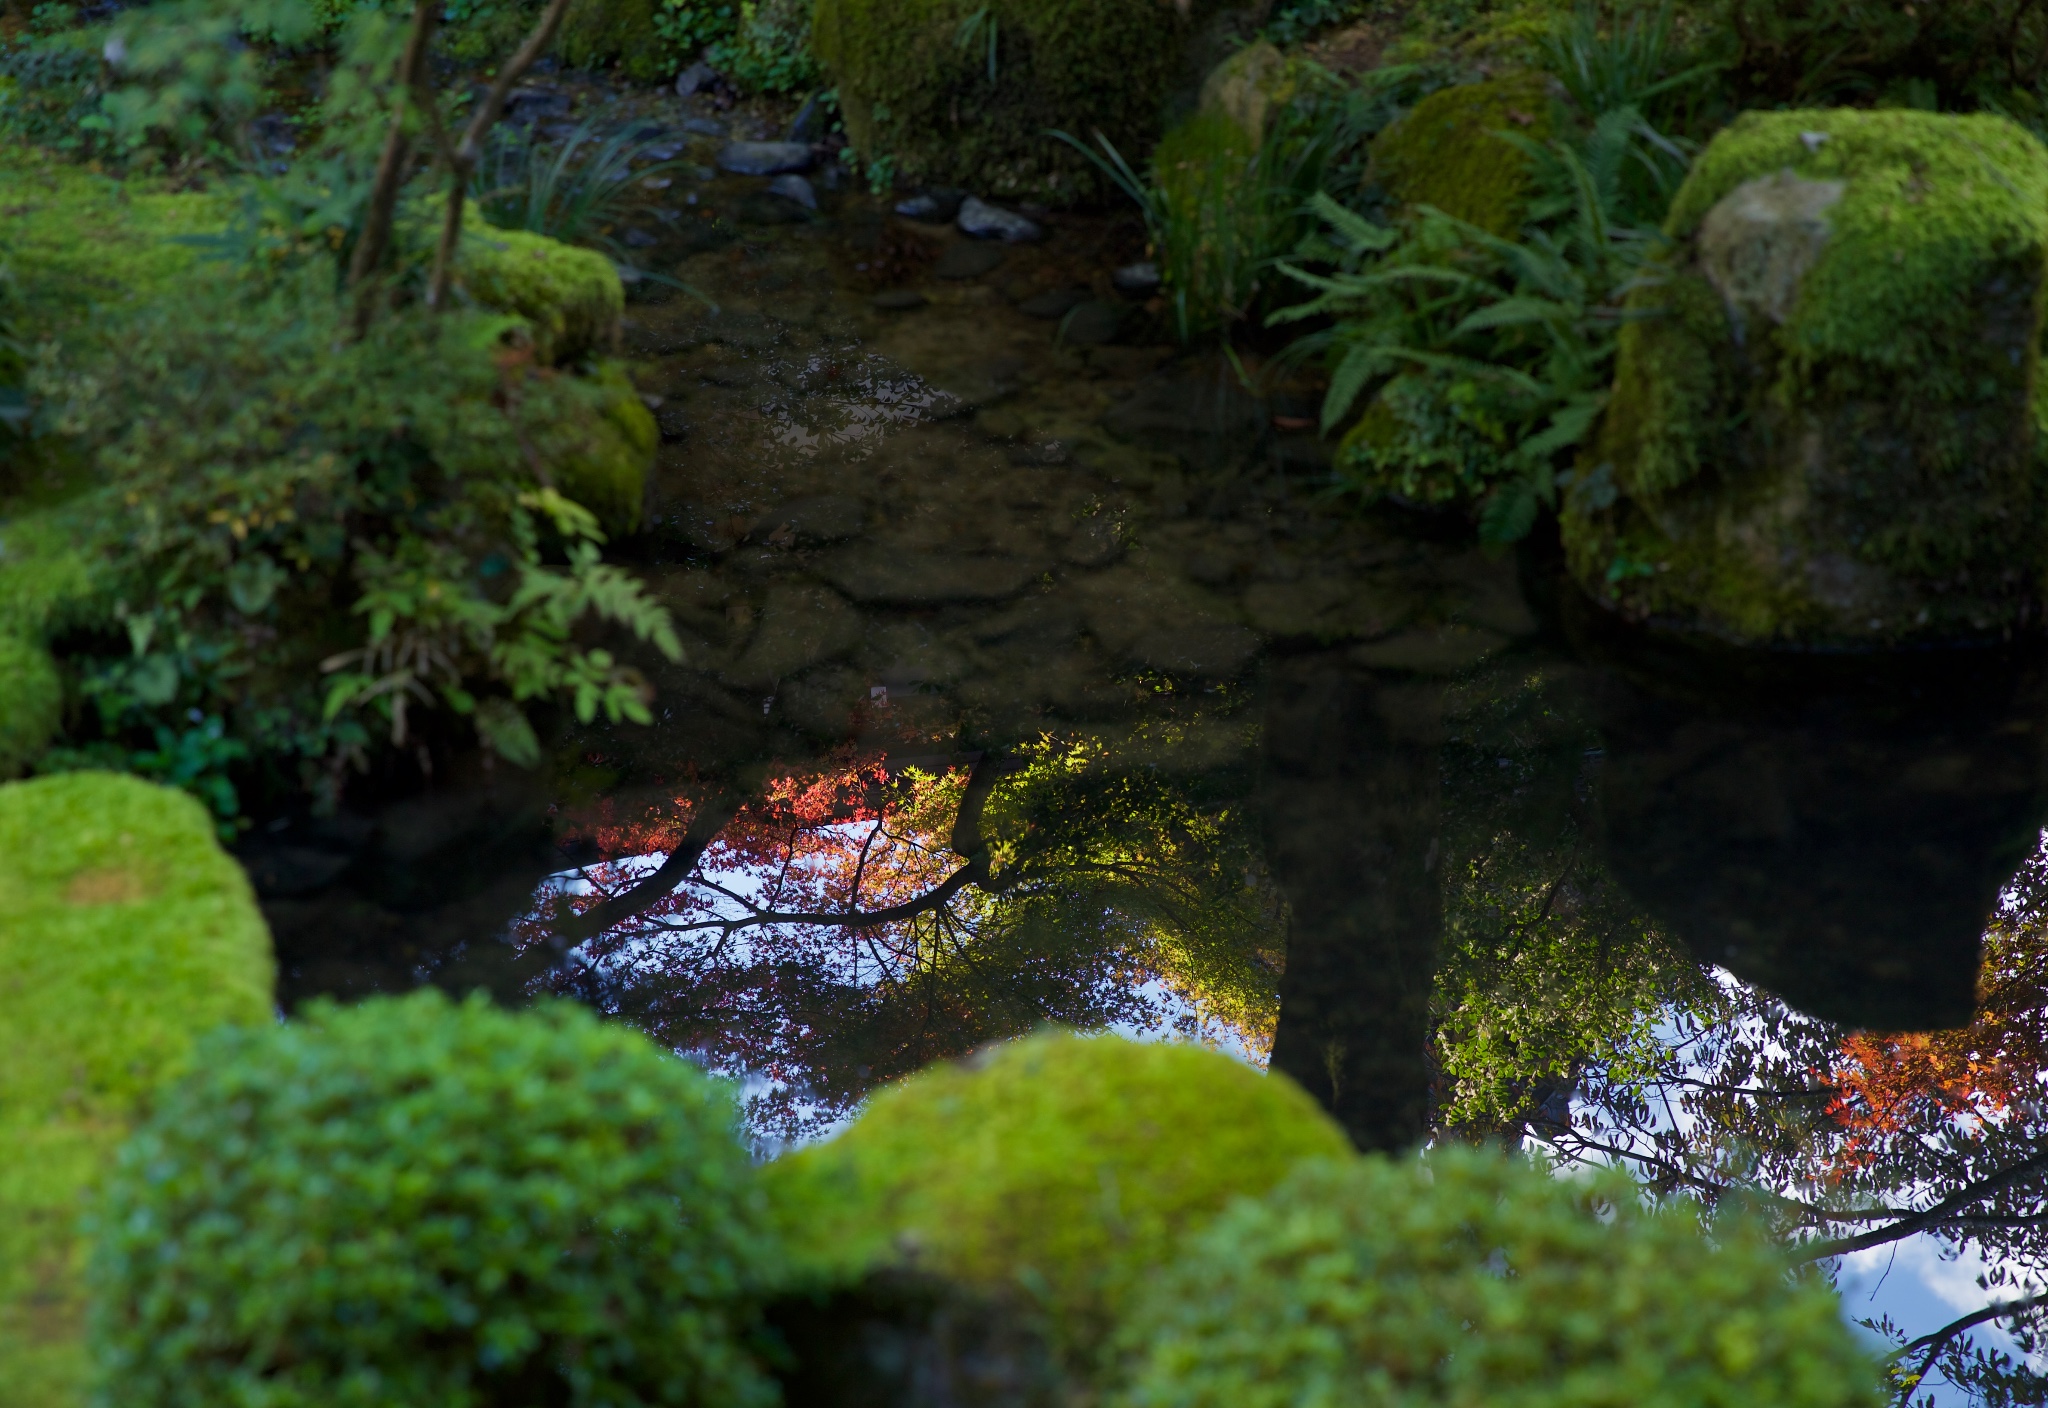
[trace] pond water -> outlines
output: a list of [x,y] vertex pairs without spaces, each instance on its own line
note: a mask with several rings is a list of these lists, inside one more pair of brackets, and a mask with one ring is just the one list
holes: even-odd
[[1055,216],[1043,244],[999,246],[896,218],[864,195],[830,195],[814,218],[741,178],[682,178],[628,242],[714,303],[662,290],[630,306],[625,341],[663,432],[645,534],[621,548],[676,617],[688,659],[643,662],[657,691],[657,726],[566,729],[541,775],[474,771],[378,814],[283,821],[243,846],[278,939],[286,1002],[422,983],[578,994],[753,1082],[761,1130],[796,1136],[838,1117],[876,1083],[1046,1021],[1204,1035],[1289,1071],[1369,1149],[1408,1146],[1425,1132],[1435,1087],[1425,1028],[1442,953],[1517,904],[1658,926],[1702,958],[1833,1021],[1892,1029],[1967,1021],[1985,915],[2040,831],[2044,702],[2035,661],[2007,653],[1755,662],[1623,633],[1581,601],[1542,542],[1489,554],[1460,525],[1333,500],[1311,394],[1236,362],[1147,343],[1145,312],[1110,288],[1108,270],[1140,253],[1135,223]]

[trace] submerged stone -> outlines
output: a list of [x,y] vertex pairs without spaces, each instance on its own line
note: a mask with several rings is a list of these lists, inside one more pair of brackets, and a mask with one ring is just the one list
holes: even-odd
[[768,186],[769,193],[790,201],[809,210],[816,210],[818,206],[817,196],[810,182],[802,176],[791,173],[775,177]]
[[895,213],[906,218],[928,223],[947,224],[953,221],[965,197],[965,192],[950,188],[940,188],[917,194],[895,205]]
[[961,242],[951,245],[943,251],[932,267],[932,274],[941,279],[966,279],[980,277],[991,272],[1002,264],[1004,256],[1000,249],[992,245]]
[[1573,573],[1592,595],[1622,614],[1751,645],[1880,647],[1915,641],[2001,637],[2038,619],[2042,569],[2048,564],[2035,369],[2048,252],[2048,150],[2006,119],[1907,111],[1748,113],[1714,139],[1676,198],[1666,227],[1674,248],[1664,268],[1630,297],[1611,404],[1565,500],[1564,535]]
[[718,165],[728,172],[745,175],[771,175],[808,170],[812,163],[812,152],[808,144],[797,142],[767,141],[730,141],[719,151],[717,159]]

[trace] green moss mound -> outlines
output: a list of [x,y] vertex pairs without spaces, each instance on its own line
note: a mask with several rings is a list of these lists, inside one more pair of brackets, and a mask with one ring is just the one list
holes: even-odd
[[2048,149],[2005,118],[1891,111],[1747,113],[1715,138],[1678,193],[1666,224],[1675,251],[1664,274],[1632,297],[1639,319],[1623,326],[1615,388],[1581,488],[1566,501],[1567,551],[1579,580],[1617,610],[1756,645],[1874,645],[1998,635],[2034,617],[2045,550],[2033,412],[2043,292],[2048,285]]
[[562,58],[576,68],[595,68],[615,63],[620,74],[632,81],[650,83],[672,75],[677,66],[668,45],[658,41],[655,28],[656,0],[573,0],[561,25],[557,43]]
[[96,1351],[112,1400],[132,1408],[196,1404],[429,1403],[457,1408],[512,1402],[626,1408],[648,1405],[772,1406],[776,1391],[742,1346],[751,1291],[775,1263],[752,1162],[736,1140],[730,1090],[637,1036],[565,1003],[518,1014],[493,1009],[480,995],[459,1006],[431,991],[349,1007],[317,1006],[294,1023],[219,1034],[123,1152],[98,1219],[93,1264]]
[[457,279],[472,298],[485,307],[518,315],[530,324],[539,358],[546,365],[568,365],[587,359],[614,341],[623,308],[623,287],[610,260],[595,251],[571,246],[531,232],[493,228],[479,221],[467,226]]
[[632,532],[641,523],[646,480],[660,438],[654,418],[621,365],[605,362],[591,380],[593,393],[590,413],[560,427],[571,433],[556,457],[556,480],[562,491],[597,515],[606,530],[617,535]]
[[62,686],[54,660],[40,644],[17,636],[0,635],[0,780],[16,776],[44,750],[61,725]]
[[1239,1204],[1216,1221],[1150,1289],[1126,1334],[1135,1366],[1118,1408],[1280,1408],[1284,1405],[1512,1405],[1516,1408],[1735,1408],[1841,1408],[1875,1404],[1876,1364],[1854,1344],[1830,1289],[1813,1277],[1793,1281],[1782,1253],[1760,1235],[1722,1225],[1711,1244],[1688,1214],[1646,1212],[1627,1178],[1571,1183],[1496,1156],[1448,1148],[1423,1161],[1372,1159],[1306,1166],[1260,1202]]
[[1500,236],[1517,234],[1534,195],[1529,156],[1499,133],[1516,133],[1541,143],[1553,134],[1551,80],[1543,74],[1529,73],[1443,89],[1423,99],[1374,141],[1369,175],[1394,201],[1407,206],[1429,205]]
[[[118,181],[23,150],[0,160],[0,247],[7,249],[16,292],[12,313],[19,334],[33,339],[76,321],[96,305],[160,297],[194,276],[202,251],[189,240],[219,233],[234,212],[224,194],[154,189],[148,181]],[[472,218],[458,258],[457,280],[471,298],[487,308],[518,315],[530,324],[539,358],[548,365],[570,365],[587,359],[614,340],[623,305],[623,287],[604,255],[524,231],[500,230]]]
[[1346,1156],[1346,1138],[1304,1093],[1280,1076],[1262,1076],[1228,1057],[1201,1048],[1053,1034],[1003,1045],[971,1061],[935,1067],[877,1097],[843,1136],[770,1165],[771,1186],[812,1260],[829,1274],[848,1275],[900,1258],[993,1292],[1017,1294],[1046,1313],[1055,1341],[1072,1365],[1086,1371],[1108,1325],[1144,1280],[1169,1257],[1177,1238],[1214,1215],[1234,1197],[1262,1194],[1302,1158]]
[[[951,183],[987,194],[1069,203],[1094,190],[1090,169],[1077,153],[1044,137],[1048,129],[1066,130],[1085,141],[1098,129],[1133,161],[1156,142],[1173,96],[1199,79],[1205,38],[1231,16],[1226,0],[1193,0],[1190,4],[1104,3],[1095,0],[819,0],[813,19],[812,47],[837,84],[849,135],[862,158],[892,160],[897,176],[912,183]],[[995,33],[994,75],[990,74],[989,26]]]
[[217,847],[211,820],[192,798],[123,775],[76,773],[0,786],[0,1037],[7,1053],[0,1070],[0,1255],[0,1380],[9,1408],[75,1408],[85,1398],[84,1305],[76,1230],[87,1193],[161,1082],[190,1068],[196,1036],[223,1023],[263,1024],[272,1016],[273,970],[268,936],[240,867]]

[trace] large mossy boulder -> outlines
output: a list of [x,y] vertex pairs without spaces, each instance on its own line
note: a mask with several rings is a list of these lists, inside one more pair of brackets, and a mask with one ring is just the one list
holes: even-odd
[[79,1221],[110,1157],[163,1082],[188,1068],[197,1036],[225,1023],[260,1025],[273,1019],[273,965],[267,933],[242,869],[217,846],[212,822],[198,803],[182,793],[113,774],[77,773],[0,786],[0,1116],[0,1350],[0,1396],[10,1408],[80,1408],[86,1375]]
[[1052,1034],[999,1046],[972,1060],[938,1066],[876,1096],[851,1130],[770,1166],[770,1188],[792,1230],[797,1255],[828,1279],[847,1279],[892,1264],[937,1273],[1040,1312],[1070,1369],[1087,1374],[1109,1328],[1142,1283],[1169,1259],[1178,1240],[1238,1197],[1262,1195],[1303,1158],[1350,1156],[1345,1135],[1285,1076],[1259,1074],[1231,1058],[1198,1047]]
[[2038,619],[2045,552],[2036,369],[2048,258],[2048,149],[2005,118],[1896,111],[1795,111],[1746,114],[1716,137],[1681,188],[1668,217],[1669,261],[1631,297],[1611,403],[1566,502],[1562,525],[1573,574],[1591,594],[1621,614],[1754,646],[1882,647],[1917,641],[1998,638]]
[[852,145],[867,162],[891,161],[897,178],[912,183],[953,184],[984,194],[1068,204],[1095,189],[1092,169],[1075,151],[1045,134],[1060,129],[1087,143],[1098,130],[1135,164],[1150,149],[1178,105],[1191,108],[1204,74],[1229,50],[1228,36],[1254,28],[1265,6],[1226,0],[876,0],[819,0],[813,19],[812,47],[834,79]]

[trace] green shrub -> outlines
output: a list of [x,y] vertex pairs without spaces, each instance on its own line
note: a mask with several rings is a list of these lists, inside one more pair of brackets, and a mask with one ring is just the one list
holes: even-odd
[[769,1408],[776,1391],[746,1349],[753,1293],[774,1275],[775,1252],[750,1158],[735,1138],[736,1115],[728,1089],[637,1036],[567,1004],[507,1014],[477,996],[459,1006],[430,991],[344,1009],[319,1004],[293,1023],[218,1035],[122,1153],[97,1218],[93,1252],[94,1344],[108,1402],[127,1408],[420,1404],[465,1408],[504,1403]]
[[1622,1176],[1589,1183],[1561,1181],[1517,1161],[1451,1147],[1422,1160],[1371,1159],[1306,1166],[1262,1201],[1240,1203],[1216,1221],[1152,1287],[1124,1334],[1134,1368],[1120,1408],[1253,1408],[1487,1404],[1494,1408],[1838,1408],[1875,1403],[1876,1364],[1855,1345],[1830,1288],[1811,1275],[1794,1280],[1781,1250],[1744,1227],[1722,1224],[1710,1240],[1688,1213],[1644,1211],[1639,1188]]
[[860,156],[869,163],[892,157],[897,175],[909,182],[955,184],[994,194],[1069,203],[1092,190],[1094,176],[1079,152],[1047,142],[1042,134],[1057,128],[1089,140],[1098,129],[1121,152],[1150,150],[1175,90],[1189,85],[1192,50],[1219,18],[1227,0],[1192,0],[1189,5],[1050,0],[819,0],[813,21],[813,48],[836,84],[847,131]]
[[190,1066],[195,1037],[222,1022],[265,1023],[273,1014],[270,942],[242,869],[216,845],[211,824],[193,799],[127,776],[82,773],[0,785],[0,1081],[0,1313],[0,1393],[10,1408],[78,1408],[86,1379],[81,1249],[75,1230],[89,1191],[159,1083]]
[[0,781],[17,775],[42,752],[61,724],[62,687],[55,663],[42,644],[17,636],[0,633]]
[[1262,1194],[1303,1157],[1341,1157],[1350,1149],[1343,1135],[1307,1096],[1281,1076],[1263,1076],[1228,1057],[1196,1047],[1050,1034],[1000,1046],[970,1061],[934,1067],[879,1095],[846,1134],[770,1165],[770,1182],[799,1246],[823,1275],[849,1278],[898,1257],[990,1291],[1018,1296],[1044,1314],[1069,1364],[1086,1373],[1108,1323],[1185,1234],[1237,1196]]

